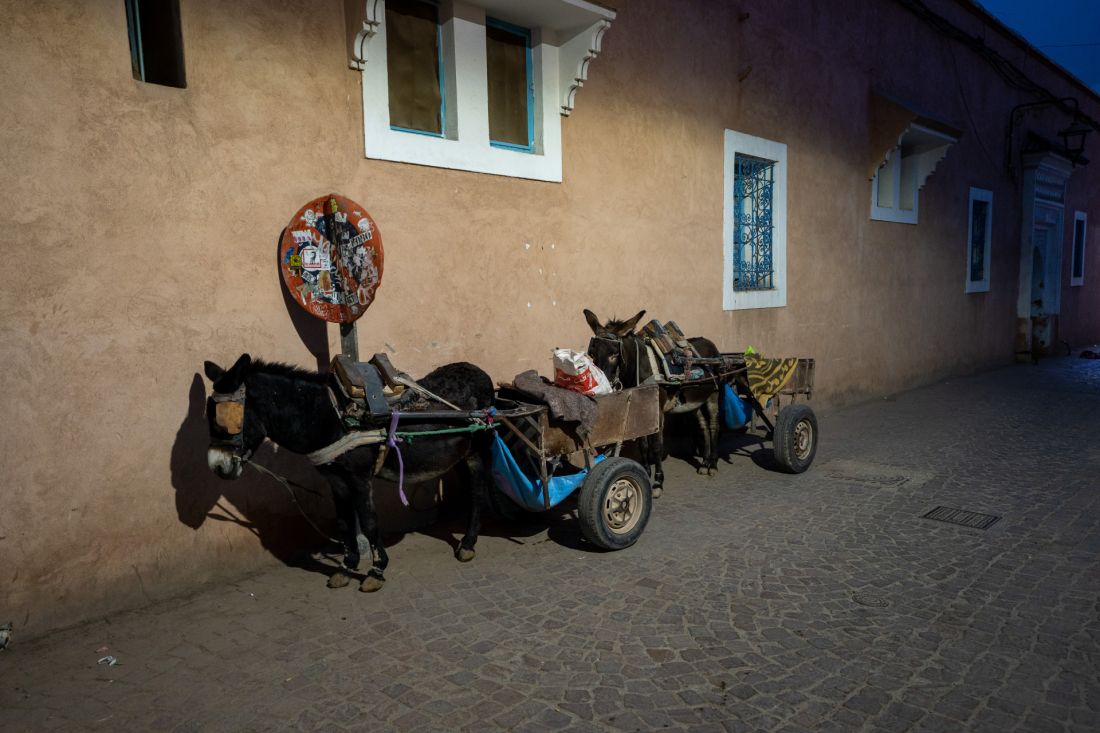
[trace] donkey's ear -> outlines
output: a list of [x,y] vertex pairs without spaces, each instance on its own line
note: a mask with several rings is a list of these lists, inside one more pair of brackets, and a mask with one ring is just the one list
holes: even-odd
[[225,374],[225,370],[216,364],[210,361],[204,361],[204,371],[207,377],[212,383],[215,382]]
[[641,310],[632,318],[624,322],[619,329],[616,330],[616,336],[625,337],[633,333],[640,319],[644,316],[646,312],[645,310]]
[[251,364],[251,357],[248,353],[242,355],[232,367],[227,372],[228,377],[234,387],[238,386],[243,381],[245,373]]
[[594,313],[588,309],[584,309],[583,312],[586,320],[593,332],[598,335],[602,329],[602,323],[601,325],[598,318]]

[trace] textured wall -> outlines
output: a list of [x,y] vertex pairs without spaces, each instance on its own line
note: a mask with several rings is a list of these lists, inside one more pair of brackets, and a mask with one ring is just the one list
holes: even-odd
[[[1014,98],[968,51],[952,46],[890,2],[852,2],[844,14],[807,2],[677,2],[674,19],[660,0],[624,0],[571,117],[563,121],[564,183],[549,184],[363,159],[359,73],[347,69],[342,8],[330,2],[182,2],[188,90],[142,84],[131,79],[123,2],[5,4],[0,87],[5,123],[0,128],[0,196],[9,274],[0,296],[0,343],[8,386],[1,394],[0,616],[34,633],[147,599],[164,597],[289,555],[304,531],[279,486],[253,479],[220,483],[205,468],[202,359],[230,363],[240,352],[312,366],[326,362],[336,335],[286,302],[276,270],[276,239],[291,215],[307,200],[333,190],[365,204],[382,230],[387,254],[384,283],[358,331],[363,355],[388,349],[395,364],[415,374],[457,358],[478,362],[502,380],[527,367],[548,371],[551,348],[587,342],[581,307],[625,317],[642,308],[732,350],[751,344],[768,354],[816,356],[821,401],[846,402],[1011,360],[1019,238],[1019,192],[1002,172],[1002,133]],[[726,128],[785,142],[789,150],[788,307],[761,311],[721,311],[722,132]],[[869,221],[869,87],[882,86],[966,130],[922,191],[918,227]],[[995,191],[991,293],[963,294],[967,193],[971,184]],[[1086,288],[1063,289],[1063,332],[1077,342],[1100,339],[1098,210],[1092,210]],[[1071,178],[1071,202],[1098,201],[1097,172],[1085,170]],[[1034,61],[1027,68],[1060,94],[1084,94]],[[314,481],[300,458],[268,454],[267,459],[300,480]],[[978,19],[946,1],[942,9],[977,33]],[[992,33],[988,42],[1024,63],[1019,47]],[[416,520],[393,511],[394,523]]]

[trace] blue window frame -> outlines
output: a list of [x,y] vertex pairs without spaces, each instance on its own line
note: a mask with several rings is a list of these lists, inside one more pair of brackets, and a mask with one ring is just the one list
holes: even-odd
[[[530,153],[534,151],[534,114],[535,108],[531,41],[532,35],[530,30],[492,18],[487,16],[487,68],[489,95],[490,141],[491,147]],[[523,70],[521,75],[516,68],[514,54],[516,47],[522,50]],[[524,128],[526,133],[525,141],[519,132]],[[502,52],[505,56],[498,56],[494,50]],[[518,92],[522,83],[522,92]]]
[[774,288],[773,245],[773,216],[774,162],[744,155],[736,154],[733,200],[734,211],[733,234],[733,286],[735,290],[768,290]]
[[[438,4],[432,0],[392,0],[386,6],[387,18],[392,31],[397,15],[406,15],[414,23],[428,19],[434,24],[434,49],[429,41],[426,47],[419,32],[413,28],[400,49],[395,34],[387,51],[391,112],[390,130],[442,138],[447,136],[446,94],[442,34]],[[438,116],[432,115],[433,121],[422,120],[423,128],[392,123],[394,117],[422,116],[425,95],[429,96],[438,94]],[[430,75],[434,69],[434,78],[425,86],[425,75]],[[399,100],[409,105],[396,112]],[[426,58],[429,50],[435,59]],[[411,95],[402,99],[401,94]]]

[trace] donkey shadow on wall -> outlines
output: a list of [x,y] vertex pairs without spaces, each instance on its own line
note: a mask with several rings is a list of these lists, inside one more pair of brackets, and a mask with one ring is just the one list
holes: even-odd
[[[187,413],[180,425],[171,453],[170,465],[177,515],[181,523],[197,531],[208,520],[234,523],[252,533],[266,550],[286,564],[302,566],[331,575],[331,569],[314,562],[303,548],[322,548],[328,543],[301,518],[285,488],[273,479],[252,471],[238,482],[231,484],[214,479],[205,463],[210,434],[205,414],[207,388],[200,373],[195,373],[189,389]],[[257,458],[275,472],[309,488],[310,492],[297,491],[296,499],[320,527],[331,527],[335,511],[324,482],[301,460],[290,454],[278,453],[268,444],[260,449]],[[283,284],[280,288],[289,322],[303,344],[313,357],[318,370],[326,370],[330,357],[326,324],[303,311]],[[274,246],[275,264],[279,266],[281,233]]]
[[[305,549],[327,548],[328,542],[303,520],[284,486],[273,479],[251,470],[237,482],[222,482],[210,472],[206,458],[209,441],[209,430],[205,415],[207,388],[201,376],[196,372],[189,387],[187,412],[177,432],[170,456],[171,481],[175,492],[176,513],[181,523],[197,531],[209,520],[232,523],[246,529],[258,539],[262,547],[285,564],[329,575],[335,568],[313,560]],[[258,452],[257,459],[272,470],[308,490],[297,489],[295,495],[302,508],[321,529],[332,526],[335,513],[324,482],[301,457],[265,445]]]

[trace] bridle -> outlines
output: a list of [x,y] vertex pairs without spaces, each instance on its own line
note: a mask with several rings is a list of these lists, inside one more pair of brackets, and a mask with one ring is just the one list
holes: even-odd
[[213,391],[210,399],[214,402],[214,424],[225,434],[212,441],[213,446],[230,450],[233,454],[243,462],[247,462],[251,456],[252,451],[245,448],[243,431],[245,416],[246,387],[243,382],[234,392],[228,393]]
[[[590,354],[593,350],[593,343],[599,341],[611,342],[616,345],[619,360],[614,375],[606,374],[616,391],[623,387],[619,374],[625,361],[625,348],[624,338],[616,335],[594,335],[590,340],[588,348]],[[634,338],[635,364],[635,386],[641,383],[640,369],[641,337]]]

